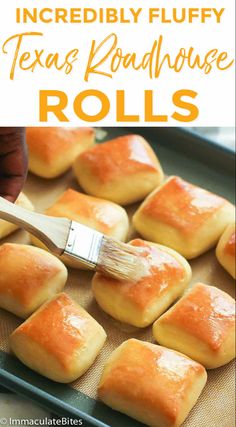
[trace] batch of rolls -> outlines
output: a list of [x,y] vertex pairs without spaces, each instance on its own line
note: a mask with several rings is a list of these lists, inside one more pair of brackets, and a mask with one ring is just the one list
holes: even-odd
[[[85,194],[68,188],[61,196],[45,213],[52,216],[65,217],[82,223],[123,241],[127,238],[129,219],[123,206],[136,202],[142,202],[133,217],[133,226],[141,237],[131,241],[131,245],[144,247],[142,254],[146,257],[149,267],[148,273],[137,282],[122,282],[97,273],[92,278],[92,293],[102,310],[118,321],[140,328],[144,328],[153,324],[153,337],[159,345],[130,338],[113,352],[107,361],[98,389],[98,397],[109,406],[134,418],[149,426],[162,427],[180,426],[196,402],[207,381],[206,369],[217,368],[231,361],[235,356],[235,304],[231,296],[210,284],[198,283],[186,291],[191,279],[191,268],[187,260],[197,257],[216,246],[216,256],[221,265],[235,278],[235,215],[234,206],[223,198],[188,182],[177,176],[165,178],[160,162],[149,144],[141,136],[133,135],[122,136],[111,141],[95,144],[95,134],[92,128],[27,128],[30,172],[46,179],[57,177],[73,166],[75,175]],[[0,307],[26,320],[10,336],[10,346],[15,355],[27,366],[52,380],[64,383],[71,382],[85,373],[94,362],[105,342],[107,336],[103,327],[85,310],[62,291],[67,281],[67,270],[62,259],[58,259],[47,251],[40,241],[32,237],[32,242],[35,246],[5,243],[0,246]],[[4,238],[17,227],[0,220],[0,239]],[[16,203],[28,209],[33,209],[31,202],[22,193]]]

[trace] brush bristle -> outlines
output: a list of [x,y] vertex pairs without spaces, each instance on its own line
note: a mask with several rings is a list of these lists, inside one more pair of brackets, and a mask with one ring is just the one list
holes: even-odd
[[126,281],[136,281],[141,276],[145,275],[146,268],[143,257],[139,256],[143,253],[143,248],[140,248],[129,245],[119,241],[114,240],[105,236],[104,235],[103,243],[101,248],[97,267],[97,271],[105,275],[110,276],[119,280]]

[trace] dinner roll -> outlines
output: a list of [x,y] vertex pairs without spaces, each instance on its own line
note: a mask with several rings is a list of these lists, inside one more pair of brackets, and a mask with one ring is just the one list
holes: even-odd
[[[101,308],[107,313],[117,320],[139,327],[146,327],[155,321],[183,292],[191,278],[191,268],[184,258],[174,251],[166,247],[137,239],[130,242],[132,246],[143,248],[142,258],[145,260],[146,270],[145,274],[141,273],[141,277],[131,282],[120,281],[116,279],[105,276],[100,273],[94,275],[92,283],[92,289],[96,300]],[[140,268],[142,267],[142,263],[140,263]]]
[[235,228],[235,224],[230,224],[226,229],[220,239],[216,249],[216,254],[217,258],[220,263],[235,280],[236,277],[236,249],[235,239],[236,233]]
[[126,414],[147,425],[153,427],[178,427],[183,423],[192,408],[196,403],[206,383],[207,375],[203,366],[198,363],[179,353],[150,343],[139,341],[135,339],[129,339],[120,346],[112,353],[107,362],[98,389],[98,395],[103,402],[112,408]]
[[235,303],[232,297],[221,290],[217,288],[198,283],[178,302],[154,323],[153,330],[154,336],[158,343],[181,352],[201,363],[207,368],[216,368],[225,364],[232,360],[235,356]]
[[[62,195],[50,208],[45,211],[46,215],[57,217],[65,217],[69,219],[80,223],[95,229],[100,232],[116,239],[124,241],[127,235],[129,227],[129,220],[126,211],[121,207],[109,201],[96,198],[80,193],[71,189],[67,189]],[[45,248],[45,247],[39,240],[32,236],[32,242],[37,246]],[[60,258],[69,266],[75,266],[72,260],[62,257]],[[85,268],[82,265],[81,268]],[[78,267],[77,262],[76,265]]]
[[170,247],[174,249],[188,259],[194,258],[203,253],[215,245],[227,225],[233,221],[235,213],[233,205],[226,200],[197,186],[191,184],[176,176],[171,176],[163,185],[157,189],[144,201],[135,214],[133,218],[133,222],[136,229],[144,238]]
[[141,200],[162,182],[163,178],[163,172],[160,163],[151,147],[141,136],[133,135],[127,135],[115,139],[95,146],[86,151],[79,156],[75,162],[74,168],[78,181],[81,186],[88,194],[107,199],[122,205],[129,204]]
[[95,131],[91,128],[76,128],[54,127],[38,128],[40,127],[29,127],[26,132],[26,137],[29,150],[29,170],[33,173],[44,178],[55,178],[68,170],[72,165],[76,157],[82,152],[94,144],[95,136]]
[[85,373],[92,364],[103,346],[106,338],[106,334],[102,327],[80,306],[64,293],[62,293],[44,305],[14,331],[10,338],[11,349],[14,353],[25,365],[46,377],[55,381],[63,383],[69,383],[76,379]]
[[64,265],[54,256],[40,249],[25,245],[6,243],[0,247],[0,307],[5,309],[13,313],[22,318],[26,318],[30,315],[48,299],[52,297],[63,289],[67,279],[67,271]]
[[[19,227],[4,220],[1,220],[0,218],[0,240],[6,237],[10,234],[17,230]],[[32,204],[25,194],[21,193],[18,198],[16,202],[16,204],[22,207],[31,211],[35,210]]]

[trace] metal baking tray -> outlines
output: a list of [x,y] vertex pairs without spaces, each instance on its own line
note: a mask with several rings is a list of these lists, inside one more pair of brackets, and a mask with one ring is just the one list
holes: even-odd
[[[166,174],[175,174],[215,192],[234,202],[234,155],[233,151],[225,149],[211,141],[200,136],[188,130],[177,128],[104,128],[107,133],[106,139],[129,133],[137,133],[143,135],[150,143],[157,153]],[[39,404],[53,413],[65,417],[83,418],[83,425],[89,426],[136,427],[141,426],[142,424],[109,408],[103,404],[73,389],[69,386],[55,383],[35,373],[26,367],[10,354],[0,351],[0,385]]]

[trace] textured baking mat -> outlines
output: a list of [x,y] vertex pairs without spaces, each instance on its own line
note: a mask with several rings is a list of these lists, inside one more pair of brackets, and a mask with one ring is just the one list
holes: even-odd
[[[71,384],[72,388],[79,391],[96,400],[97,385],[105,362],[108,356],[116,347],[129,338],[134,337],[141,340],[153,341],[151,327],[141,330],[115,321],[99,309],[92,295],[91,288],[92,273],[77,270],[69,269],[69,275],[65,290],[68,294],[84,307],[106,330],[108,337],[106,344],[94,364],[82,378]],[[183,425],[185,427],[234,427],[234,413],[235,379],[234,362],[225,366],[208,372],[208,382],[198,402]],[[65,189],[70,188],[80,190],[71,172],[58,179],[48,181],[29,175],[25,188],[25,192],[34,204],[37,211],[43,211],[52,204]],[[233,279],[222,269],[215,258],[214,251],[211,251],[191,262],[193,273],[191,285],[199,281],[219,287],[233,296],[235,287]],[[9,352],[9,334],[22,322],[18,318],[0,309],[0,351]],[[5,240],[9,242],[29,243],[29,235],[22,231],[18,231]],[[134,205],[127,209],[130,218],[138,205]],[[129,239],[136,236],[131,226],[129,234]]]

